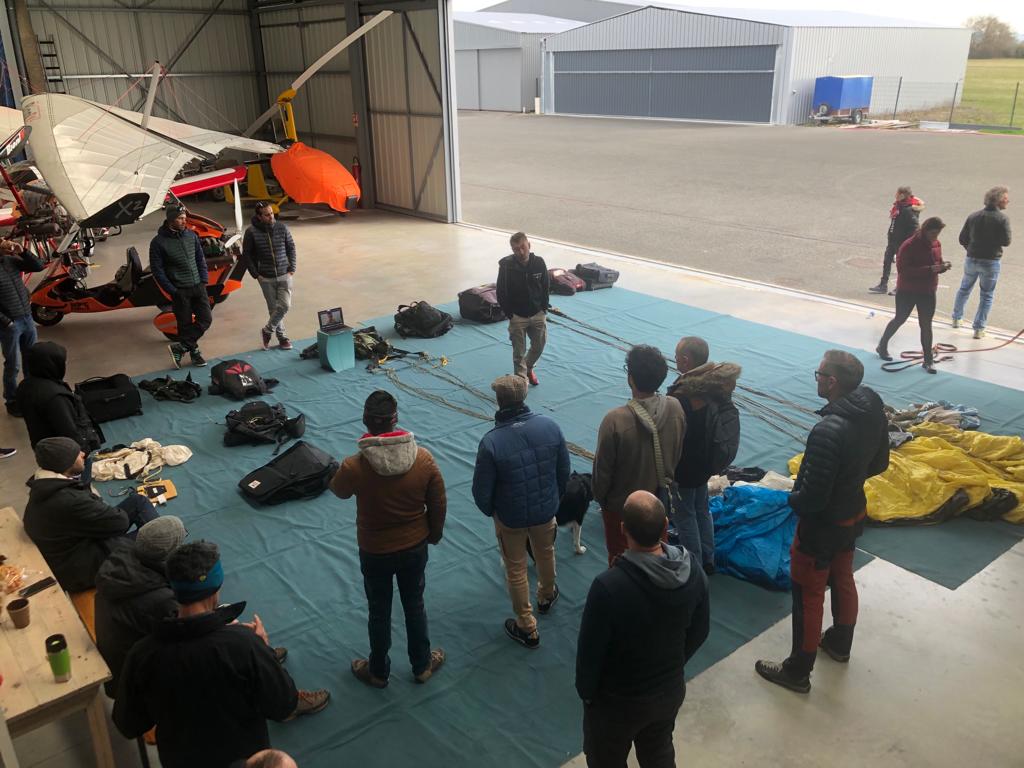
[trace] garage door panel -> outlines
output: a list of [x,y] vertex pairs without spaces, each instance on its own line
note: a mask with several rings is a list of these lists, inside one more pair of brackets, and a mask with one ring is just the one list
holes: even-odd
[[753,122],[770,122],[773,73],[699,73],[695,74],[652,74],[651,93],[651,116],[656,117]]
[[478,63],[477,50],[459,50],[455,52],[456,60],[456,93],[458,109],[480,110],[479,96]]
[[557,112],[569,114],[616,115],[631,116],[648,116],[650,75],[645,73],[631,74],[615,74],[609,73],[593,74],[568,73],[554,75],[554,101]]
[[520,112],[522,105],[522,49],[482,49],[478,51],[479,77],[479,108],[483,110],[506,111]]
[[712,47],[656,50],[652,51],[653,62],[652,67],[655,71],[675,70],[680,71],[753,70],[773,70],[775,65],[775,46],[735,46],[733,47]]
[[570,51],[554,53],[554,64],[556,72],[639,71],[649,71],[651,63],[651,50],[603,50],[601,51]]

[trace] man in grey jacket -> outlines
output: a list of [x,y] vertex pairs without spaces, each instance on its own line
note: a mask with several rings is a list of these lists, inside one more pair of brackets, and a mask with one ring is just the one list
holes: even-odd
[[256,206],[251,227],[247,229],[243,237],[242,252],[248,272],[258,280],[266,300],[269,317],[261,332],[261,343],[264,350],[268,349],[272,338],[276,334],[281,349],[289,350],[293,347],[285,331],[284,318],[291,305],[293,276],[296,270],[296,251],[293,238],[286,225],[275,220],[272,204],[267,201],[259,201]]
[[975,282],[979,282],[980,296],[978,308],[973,321],[974,338],[979,339],[985,337],[985,328],[1000,270],[1000,262],[1003,250],[1011,241],[1010,223],[1004,211],[1009,203],[1008,188],[998,185],[987,192],[984,199],[985,208],[971,214],[966,220],[959,237],[959,242],[967,250],[962,282],[956,296],[952,313],[952,326],[956,328],[960,326],[966,303],[972,292]]

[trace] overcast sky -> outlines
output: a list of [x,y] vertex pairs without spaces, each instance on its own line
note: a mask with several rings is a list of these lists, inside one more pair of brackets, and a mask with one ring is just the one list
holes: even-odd
[[[902,0],[898,5],[889,0],[820,0],[816,2],[801,2],[794,0],[697,0],[691,5],[706,8],[716,7],[731,8],[764,8],[786,10],[798,9],[839,10],[906,19],[919,19],[942,25],[961,25],[969,16],[982,15],[995,15],[1012,26],[1018,34],[1024,33],[1024,3],[1019,0],[979,0],[975,2],[923,0]],[[456,10],[477,10],[496,4],[499,0],[452,0]],[[685,4],[675,0],[675,4]]]

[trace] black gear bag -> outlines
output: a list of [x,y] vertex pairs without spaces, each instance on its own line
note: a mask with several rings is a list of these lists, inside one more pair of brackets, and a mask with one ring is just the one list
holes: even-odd
[[272,505],[292,500],[315,498],[325,490],[340,466],[329,454],[300,439],[284,452],[265,465],[251,472],[239,481],[239,488],[246,497],[259,504]]
[[255,401],[244,404],[239,410],[232,410],[225,417],[226,430],[223,440],[225,446],[250,445],[265,443],[277,445],[274,454],[276,455],[282,445],[289,440],[301,437],[304,433],[305,427],[304,415],[300,414],[293,418],[288,418],[285,406],[280,404],[269,404],[263,401]]
[[493,323],[507,319],[497,300],[496,291],[496,284],[492,283],[470,288],[459,293],[458,298],[460,315],[464,319],[482,323]]
[[100,423],[135,415],[142,414],[141,397],[137,387],[126,374],[120,373],[107,377],[94,377],[78,383],[74,386],[74,391],[82,401],[88,414],[95,422]]
[[425,301],[418,301],[408,305],[400,305],[394,317],[395,330],[404,338],[410,337],[431,338],[442,336],[452,328],[454,323],[451,315],[435,308]]

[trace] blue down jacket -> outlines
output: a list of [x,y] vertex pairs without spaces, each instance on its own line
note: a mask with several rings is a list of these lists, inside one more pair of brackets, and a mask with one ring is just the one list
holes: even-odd
[[722,496],[714,497],[710,500],[709,507],[714,524],[715,548],[715,566],[721,572],[771,589],[786,590],[791,589],[790,570],[790,548],[796,529],[797,518],[788,504],[788,493],[752,485],[727,488]]
[[507,527],[522,528],[546,523],[555,516],[570,473],[570,460],[564,436],[556,423],[548,417],[533,413],[525,406],[499,411],[496,417],[496,426],[483,437],[479,446],[472,487],[474,502],[486,516],[495,516]]

